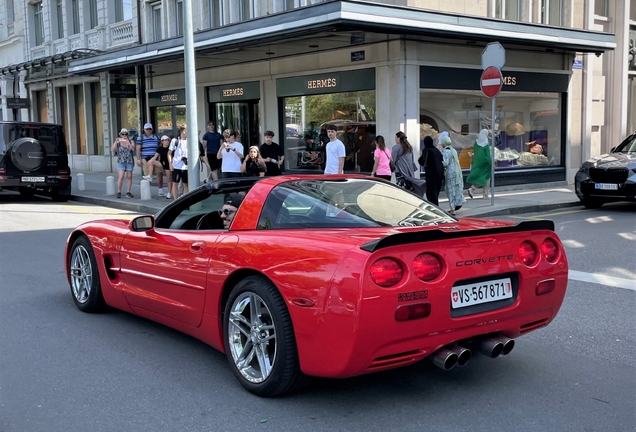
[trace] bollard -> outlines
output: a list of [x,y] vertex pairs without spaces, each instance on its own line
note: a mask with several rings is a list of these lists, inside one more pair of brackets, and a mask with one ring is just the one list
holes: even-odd
[[140,183],[140,190],[141,200],[150,200],[151,198],[150,182],[147,180],[142,180]]
[[84,174],[82,173],[78,173],[76,176],[77,180],[77,184],[79,192],[80,191],[84,191],[85,189],[85,183]]
[[115,195],[116,191],[115,182],[115,180],[113,176],[107,176],[106,179],[106,195]]

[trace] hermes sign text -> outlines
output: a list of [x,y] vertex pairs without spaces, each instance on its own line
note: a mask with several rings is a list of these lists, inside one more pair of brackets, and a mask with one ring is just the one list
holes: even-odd
[[178,95],[176,94],[169,94],[167,95],[161,95],[161,99],[160,97],[161,102],[173,102],[178,100]]
[[227,89],[222,90],[222,96],[225,97],[242,96],[244,93],[244,89],[241,87],[237,88]]
[[336,78],[326,78],[328,79],[308,80],[307,83],[307,88],[310,89],[329,88],[336,87],[337,83],[337,82]]

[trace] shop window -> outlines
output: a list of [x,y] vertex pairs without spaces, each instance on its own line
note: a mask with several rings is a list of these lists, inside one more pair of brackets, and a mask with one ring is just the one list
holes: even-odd
[[44,44],[44,32],[43,11],[43,7],[41,1],[31,5],[33,14],[34,34],[33,32],[34,39],[34,43],[36,46]]
[[251,145],[260,145],[258,125],[259,125],[259,101],[253,101],[222,103],[214,103],[214,112],[216,117],[217,131],[222,131],[226,129],[234,129],[240,136],[239,140],[247,150]]
[[209,0],[210,20],[210,27],[213,28],[219,27],[223,25],[223,0]]
[[102,104],[100,87],[100,83],[91,83],[90,86],[92,105],[93,104],[92,108],[93,134],[92,141],[93,139],[93,148],[91,154],[102,155],[104,154],[104,139],[103,128],[104,124],[102,110]]
[[117,22],[128,20],[132,19],[132,0],[115,0],[115,18]]
[[541,23],[546,24],[553,26],[561,26],[562,22],[563,0],[541,0]]
[[56,39],[60,39],[64,38],[64,33],[63,10],[63,0],[56,0],[56,7],[55,11],[56,17]]
[[151,21],[152,41],[158,41],[162,39],[162,34],[161,3],[156,3],[151,6]]
[[[495,165],[499,170],[556,166],[562,166],[562,131],[561,120],[562,116],[561,97],[560,93],[542,93],[504,92],[497,96],[495,115]],[[481,129],[491,129],[491,100],[486,98],[478,91],[442,91],[420,90],[420,126],[421,148],[424,136],[432,136],[435,141],[441,132],[448,131],[454,146],[458,153],[461,168],[470,170],[474,143]]]
[[80,154],[87,155],[86,142],[86,128],[85,113],[84,111],[85,107],[83,85],[75,85],[74,88],[75,116],[76,138],[76,142],[73,147],[74,149],[74,154]]
[[[117,135],[121,128],[125,128],[129,130],[129,138],[135,140],[139,132],[138,127],[138,103],[136,98],[120,98],[115,100],[115,111],[116,124],[111,127],[111,135],[113,134]],[[117,80],[116,84],[136,84],[136,80],[133,78],[123,79]]]
[[37,112],[36,113],[38,122],[49,123],[48,110],[48,93],[46,89],[41,91],[37,91],[35,95],[37,107],[36,105]]
[[72,34],[76,34],[80,33],[81,30],[80,25],[79,2],[81,0],[71,0],[72,18]]
[[495,5],[495,17],[501,19],[516,21],[521,21],[522,0],[496,0]]
[[325,127],[331,123],[337,127],[338,137],[345,145],[346,153],[344,168],[346,172],[371,172],[374,162],[373,153],[375,149],[373,142],[376,134],[375,111],[375,91],[358,91],[318,95],[289,97],[282,99],[285,115],[284,143],[285,155],[285,168],[290,169],[300,169],[323,170],[325,161],[324,148],[328,140]]
[[58,87],[58,100],[59,112],[60,114],[58,120],[59,123],[62,124],[65,136],[67,141],[70,139],[70,132],[68,118],[67,108],[68,104],[66,87]]

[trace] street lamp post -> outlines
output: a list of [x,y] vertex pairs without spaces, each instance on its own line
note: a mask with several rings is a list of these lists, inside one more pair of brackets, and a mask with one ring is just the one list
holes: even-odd
[[188,148],[188,181],[189,189],[192,190],[199,186],[199,174],[200,166],[198,142],[197,99],[196,91],[197,87],[196,82],[196,74],[194,44],[193,39],[192,10],[192,4],[191,0],[183,0],[184,14],[184,23],[183,27],[184,47],[184,64],[186,96],[186,123],[188,134],[187,144]]

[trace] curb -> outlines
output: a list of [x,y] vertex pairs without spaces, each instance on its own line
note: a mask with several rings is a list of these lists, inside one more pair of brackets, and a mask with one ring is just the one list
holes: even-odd
[[97,198],[78,195],[71,195],[69,200],[102,206],[105,207],[135,212],[145,214],[149,214],[154,215],[163,209],[142,204],[137,204],[133,202],[127,202],[122,200],[121,202],[107,199]]
[[474,214],[466,217],[488,217],[512,215],[531,213],[548,211],[563,208],[582,206],[581,202],[577,200],[578,201],[564,202],[560,203],[540,204],[521,206],[492,210]]

